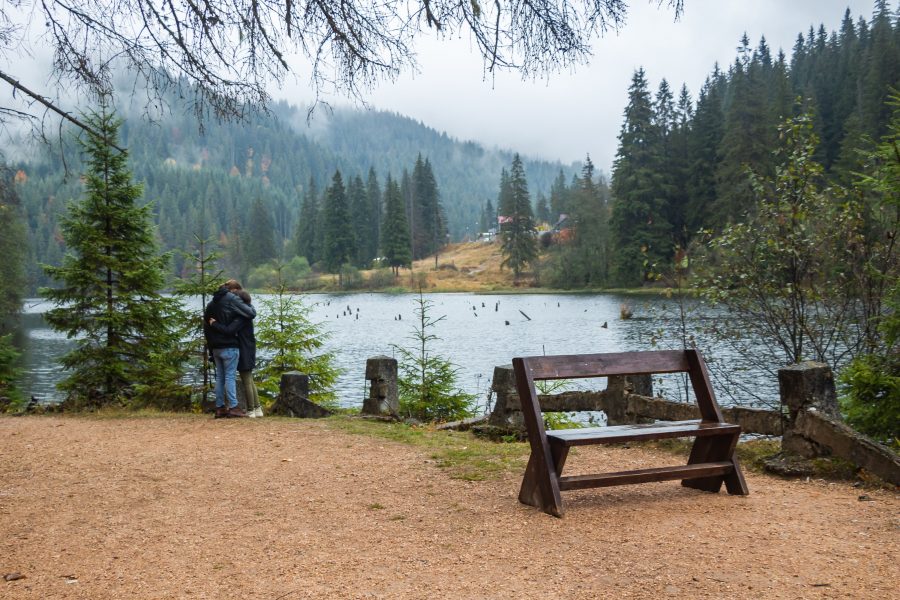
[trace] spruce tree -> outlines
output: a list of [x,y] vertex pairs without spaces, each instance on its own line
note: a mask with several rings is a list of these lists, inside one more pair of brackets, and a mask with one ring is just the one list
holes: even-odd
[[[176,295],[186,301],[199,297],[201,306],[205,307],[208,301],[224,279],[223,271],[216,265],[221,255],[214,250],[214,242],[195,233],[193,249],[183,253],[190,268],[183,278],[175,282],[174,291]],[[196,314],[186,313],[187,319],[181,326],[184,332],[183,343],[189,354],[192,365],[200,375],[200,384],[199,395],[202,402],[206,402],[211,386],[211,377],[214,372],[214,365],[208,360],[209,350],[203,330],[202,319],[197,319]]]
[[571,274],[579,287],[599,287],[607,284],[609,278],[610,258],[609,247],[610,243],[608,222],[609,218],[609,211],[603,182],[594,182],[594,165],[587,155],[577,187],[571,192],[571,214],[575,229],[574,238],[565,248],[569,255]]
[[370,166],[366,186],[366,193],[365,220],[363,228],[364,233],[361,237],[365,240],[364,244],[363,255],[365,262],[369,263],[378,256],[380,245],[382,215],[383,211],[381,190],[379,186],[377,176],[374,168]]
[[248,219],[246,233],[243,237],[243,252],[244,262],[248,270],[259,266],[277,257],[276,244],[274,234],[274,224],[270,207],[261,197],[257,197],[254,201]]
[[664,184],[660,159],[661,147],[658,128],[654,124],[654,113],[644,71],[640,69],[635,72],[629,91],[629,102],[625,111],[625,119],[619,137],[620,142],[615,161],[612,181],[613,201],[611,217],[611,232],[614,247],[611,274],[614,283],[623,286],[640,285],[646,280],[653,264],[665,261],[672,249],[670,225],[666,222]]
[[75,348],[59,360],[68,374],[57,386],[67,394],[66,405],[72,407],[98,407],[115,403],[134,406],[149,403],[170,406],[187,401],[189,397],[179,382],[182,374],[179,320],[181,316],[179,300],[161,295],[168,255],[158,255],[151,220],[152,205],[138,205],[143,188],[132,181],[127,152],[113,148],[116,143],[121,122],[109,112],[104,101],[99,112],[86,117],[96,135],[87,134],[81,144],[85,154],[84,196],[70,204],[60,226],[68,249],[60,266],[44,266],[48,275],[60,283],[60,287],[43,290],[43,295],[56,306],[45,314],[50,327],[75,339]]
[[256,376],[260,393],[271,402],[278,397],[281,375],[288,371],[298,371],[308,374],[310,378],[310,400],[329,407],[337,406],[337,398],[334,387],[341,370],[336,366],[334,353],[323,349],[329,335],[322,325],[309,319],[311,310],[302,297],[288,292],[279,267],[275,293],[261,301],[262,311],[257,319],[255,332],[258,346],[265,351]]
[[368,235],[369,231],[367,226],[368,220],[366,189],[361,177],[357,175],[348,181],[347,192],[347,200],[350,213],[352,231],[354,236],[356,252],[351,262],[357,267],[366,268],[369,264],[372,258],[364,253],[369,244]]
[[349,263],[354,259],[356,252],[355,238],[351,225],[351,217],[344,186],[340,171],[336,171],[333,177],[331,186],[327,189],[325,204],[323,208],[323,219],[324,239],[323,256],[326,268],[329,273],[338,273],[341,281],[340,270],[343,265]]
[[563,172],[561,168],[551,187],[550,198],[550,217],[551,225],[557,222],[562,214],[567,214],[569,211],[569,192]]
[[398,185],[389,175],[385,185],[385,207],[384,218],[381,228],[381,251],[395,275],[399,275],[399,267],[411,267],[412,259],[409,230],[406,219],[406,213],[402,196]]
[[765,90],[758,65],[753,59],[748,40],[745,34],[739,49],[740,53],[731,70],[731,100],[725,115],[725,130],[719,151],[721,156],[716,175],[716,198],[712,205],[705,207],[710,214],[710,224],[719,229],[726,224],[740,221],[754,203],[754,193],[751,185],[750,170],[763,176],[771,176],[773,167],[771,153],[776,134],[776,130],[767,107]]
[[401,411],[408,416],[425,421],[445,422],[471,417],[474,395],[465,393],[457,387],[458,368],[445,358],[433,352],[433,343],[439,339],[433,330],[445,317],[432,317],[433,302],[426,299],[420,289],[415,310],[417,320],[410,338],[415,344],[414,350],[395,345],[399,358],[399,378],[398,383]]
[[687,153],[689,158],[688,177],[686,184],[686,205],[684,211],[684,226],[690,234],[694,234],[703,228],[709,226],[708,209],[716,200],[716,173],[718,162],[717,150],[720,146],[724,130],[724,119],[723,106],[725,90],[727,84],[724,76],[716,66],[712,75],[707,78],[700,92],[687,140]]
[[304,191],[303,198],[293,238],[294,255],[305,257],[310,265],[315,264],[321,257],[321,247],[318,243],[319,218],[320,212],[318,198],[318,192],[314,179],[310,178],[309,183]]
[[417,224],[413,238],[413,258],[418,259],[436,253],[444,244],[446,233],[446,227],[440,203],[438,188],[429,159],[423,159],[421,153],[417,158],[411,178],[412,194],[412,210]]
[[0,263],[0,279],[3,283],[4,292],[0,297],[0,334],[8,333],[15,316],[19,313],[26,282],[24,263],[27,246],[26,239],[26,227],[21,204],[14,184],[12,171],[0,164],[0,230],[3,234],[0,238],[0,255],[3,259]]
[[0,265],[0,280],[4,285],[4,292],[0,301],[0,413],[13,404],[21,404],[22,396],[16,385],[19,373],[18,364],[20,353],[13,344],[13,337],[10,332],[21,309],[22,295],[25,289],[25,273],[24,264],[26,244],[25,223],[18,197],[15,190],[12,172],[4,166],[0,166],[0,226],[4,234],[0,238],[0,254],[4,257]]
[[505,170],[501,175],[501,201],[499,209],[502,221],[500,225],[501,251],[503,258],[500,268],[507,267],[513,271],[514,279],[517,281],[523,269],[534,262],[537,256],[536,232],[533,213],[525,173],[521,158],[515,153],[508,177],[504,183]]

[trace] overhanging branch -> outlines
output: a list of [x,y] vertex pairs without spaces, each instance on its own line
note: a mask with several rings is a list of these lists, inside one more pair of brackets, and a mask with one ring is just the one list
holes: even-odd
[[14,90],[18,90],[66,120],[72,123],[81,129],[96,137],[103,140],[107,145],[120,151],[125,153],[125,149],[111,143],[106,137],[96,130],[70,113],[61,109],[52,101],[26,87],[18,81],[14,79],[4,72],[0,70],[0,78],[12,86]]

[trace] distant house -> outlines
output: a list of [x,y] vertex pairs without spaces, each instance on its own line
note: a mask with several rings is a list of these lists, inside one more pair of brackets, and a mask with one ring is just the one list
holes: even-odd
[[497,233],[497,228],[493,228],[485,232],[480,233],[477,240],[487,243],[492,242],[495,240]]

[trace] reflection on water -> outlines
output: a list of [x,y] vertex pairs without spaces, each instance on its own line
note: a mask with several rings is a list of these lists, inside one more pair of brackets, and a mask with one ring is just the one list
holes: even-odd
[[[488,295],[470,294],[434,294],[427,296],[433,303],[431,317],[446,316],[435,327],[434,351],[451,359],[459,368],[459,383],[466,391],[476,394],[480,405],[486,401],[494,366],[509,364],[514,356],[643,350],[681,347],[678,312],[671,301],[660,298],[637,298],[608,294],[553,295],[549,294]],[[360,406],[365,393],[364,371],[366,358],[377,355],[396,356],[394,345],[408,346],[415,321],[415,294],[370,294],[310,294],[303,297],[312,306],[311,317],[330,333],[325,349],[334,351],[343,373],[338,382],[338,393],[344,406]],[[61,399],[53,387],[63,374],[56,360],[71,348],[72,341],[49,329],[41,316],[49,307],[45,302],[27,301],[23,318],[25,375],[22,390],[48,403]],[[773,398],[777,395],[777,385],[768,374],[741,362],[747,356],[736,356],[723,346],[698,344],[717,371],[723,371],[743,379],[745,385]],[[682,396],[680,378],[668,375],[655,383],[671,398]],[[689,328],[698,331],[716,317],[708,310],[701,315],[691,314]],[[752,404],[753,398],[742,394],[731,400],[714,381],[722,404]],[[634,311],[633,319],[621,320],[619,307],[626,302]],[[199,313],[199,299],[194,307]]]

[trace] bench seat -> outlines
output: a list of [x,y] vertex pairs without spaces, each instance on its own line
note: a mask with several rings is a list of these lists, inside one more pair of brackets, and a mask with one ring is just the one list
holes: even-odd
[[567,447],[605,443],[618,443],[623,442],[694,436],[695,437],[740,433],[740,426],[726,423],[706,423],[699,420],[689,420],[687,421],[661,422],[646,424],[555,430],[546,431],[546,435],[551,444],[559,444]]

